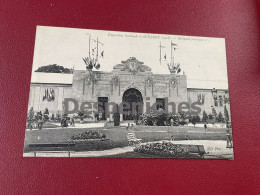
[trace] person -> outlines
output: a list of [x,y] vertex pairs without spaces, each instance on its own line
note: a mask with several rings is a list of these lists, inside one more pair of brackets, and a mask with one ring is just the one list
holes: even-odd
[[190,140],[188,135],[185,133],[185,140]]
[[170,123],[172,127],[174,123],[174,122],[173,118],[171,118]]
[[128,131],[130,126],[130,124],[129,122],[126,128],[126,131]]
[[63,126],[66,127],[67,127],[67,118],[64,118],[63,122]]
[[230,132],[230,130],[228,127],[226,130],[227,144],[226,148],[232,148],[233,146],[232,136]]
[[40,120],[38,124],[39,131],[40,130],[42,130],[43,122],[44,124],[43,120]]
[[27,126],[31,131],[33,127],[32,125],[32,122],[30,121]]
[[62,118],[61,121],[61,126],[63,129],[64,119],[65,118]]
[[99,114],[97,113],[93,116],[95,116],[95,122],[97,123],[99,119]]
[[207,129],[207,124],[205,122],[204,126],[206,132]]
[[131,125],[131,130],[137,130],[136,125],[132,124]]
[[71,120],[70,126],[73,127],[75,127],[75,124],[74,117],[72,117]]

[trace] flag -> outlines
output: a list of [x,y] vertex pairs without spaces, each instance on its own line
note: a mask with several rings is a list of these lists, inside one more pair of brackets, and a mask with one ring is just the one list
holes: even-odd
[[164,59],[166,59],[166,53],[164,56]]
[[101,54],[102,57],[104,57],[104,51],[102,51]]

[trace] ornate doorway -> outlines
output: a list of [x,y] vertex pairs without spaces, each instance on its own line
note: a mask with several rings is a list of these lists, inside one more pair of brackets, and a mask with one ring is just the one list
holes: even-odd
[[124,108],[123,111],[127,114],[123,114],[123,119],[126,120],[134,120],[139,118],[139,115],[143,113],[143,100],[142,95],[140,91],[134,88],[130,88],[125,91],[122,98],[122,102],[125,102],[129,104],[130,106],[130,108],[128,109]]

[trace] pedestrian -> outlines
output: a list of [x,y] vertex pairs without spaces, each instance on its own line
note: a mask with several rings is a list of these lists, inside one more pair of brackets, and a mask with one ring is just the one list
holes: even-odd
[[42,127],[44,122],[41,120],[40,120],[38,124],[39,131],[40,130],[42,130]]
[[233,146],[232,136],[228,127],[226,130],[227,144],[226,148],[232,148]]
[[129,122],[126,128],[126,131],[128,131],[130,126]]
[[205,122],[204,126],[206,132],[207,129],[207,124]]
[[97,123],[99,120],[99,113],[97,113],[93,116],[95,117],[95,122]]
[[64,122],[64,118],[62,118],[61,121],[61,126],[63,129]]
[[174,123],[174,122],[173,118],[172,117],[170,121],[171,125],[172,127]]
[[63,126],[66,127],[67,127],[67,118],[64,118],[63,122]]
[[74,127],[75,127],[75,123],[74,118],[73,116],[71,119],[71,126]]

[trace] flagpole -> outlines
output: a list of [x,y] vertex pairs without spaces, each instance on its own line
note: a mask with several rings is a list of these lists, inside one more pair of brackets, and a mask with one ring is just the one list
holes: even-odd
[[161,64],[161,41],[160,43],[160,66]]
[[90,48],[91,50],[90,45],[91,35],[89,35],[89,59],[91,59],[90,56]]
[[173,57],[172,56],[172,40],[171,43],[171,62]]
[[97,39],[97,52],[96,59],[97,57],[96,61],[97,63],[98,59],[98,37]]

